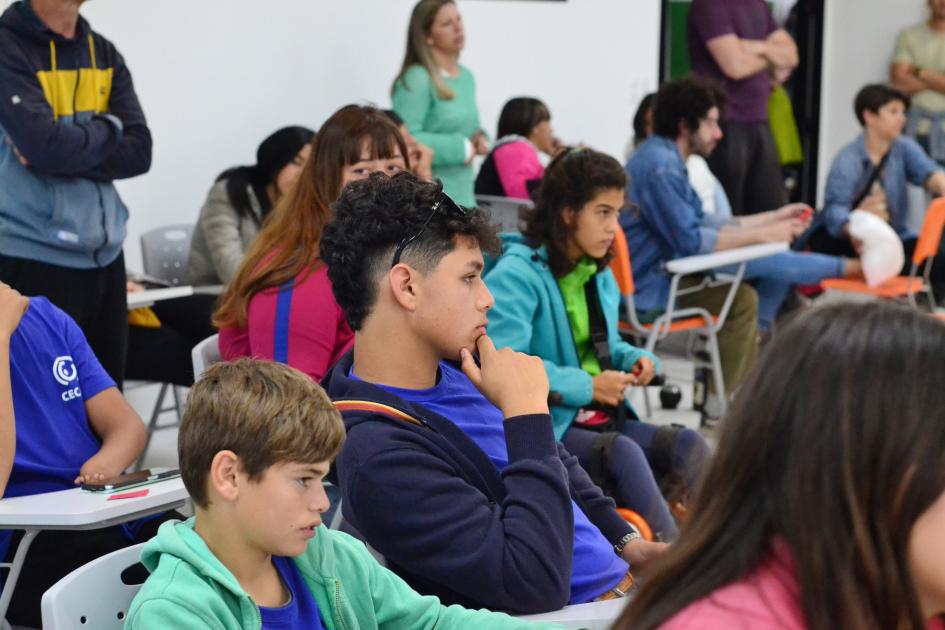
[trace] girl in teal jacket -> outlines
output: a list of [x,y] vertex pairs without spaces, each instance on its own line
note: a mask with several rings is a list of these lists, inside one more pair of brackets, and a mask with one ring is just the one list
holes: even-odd
[[[505,346],[543,358],[556,404],[551,409],[557,438],[588,468],[598,433],[575,425],[591,405],[615,406],[627,403],[624,393],[628,386],[648,384],[658,364],[658,358],[621,340],[617,328],[620,300],[619,288],[608,266],[620,210],[625,206],[626,173],[615,159],[593,150],[581,149],[560,154],[549,166],[536,195],[536,207],[527,220],[524,236],[506,235],[503,255],[485,278],[496,304],[489,314],[489,332],[498,347]],[[630,420],[624,424],[623,435],[614,442],[608,465],[623,504],[642,515],[664,540],[674,539],[678,532],[652,473],[653,440],[658,426]],[[684,428],[677,436],[672,452],[671,471],[692,488],[709,450],[698,432]],[[602,370],[590,338],[590,321],[584,285],[594,281],[606,325],[610,357],[614,369]]]
[[402,67],[392,87],[392,108],[403,120],[412,136],[433,150],[433,175],[442,181],[445,190],[460,206],[475,206],[473,159],[475,155],[486,155],[490,148],[481,127],[476,99],[475,81],[472,73],[458,62],[465,38],[461,17],[453,0],[420,0],[414,7],[408,29],[406,53]]

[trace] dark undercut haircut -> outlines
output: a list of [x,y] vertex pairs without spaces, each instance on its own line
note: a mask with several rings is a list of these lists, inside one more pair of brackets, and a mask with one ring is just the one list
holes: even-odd
[[434,204],[442,197],[442,184],[424,181],[405,171],[392,177],[376,173],[366,179],[349,184],[333,206],[334,217],[324,230],[321,243],[321,258],[327,266],[335,297],[353,330],[359,330],[376,303],[379,283],[390,270],[394,254],[401,242],[420,233],[401,253],[400,261],[425,274],[434,271],[441,259],[455,248],[457,237],[470,238],[486,253],[499,253],[499,240],[487,215],[478,209],[452,210],[445,203],[431,216]]
[[690,132],[698,129],[701,119],[705,118],[711,108],[716,107],[721,111],[725,108],[726,96],[723,86],[713,81],[696,77],[683,77],[663,84],[657,93],[654,111],[654,133],[664,137],[674,139],[679,135],[681,122]]
[[910,104],[910,99],[902,92],[886,84],[870,84],[863,87],[857,94],[854,100],[854,112],[861,126],[865,126],[864,112],[868,111],[876,115],[880,108],[891,102],[900,101],[907,110]]

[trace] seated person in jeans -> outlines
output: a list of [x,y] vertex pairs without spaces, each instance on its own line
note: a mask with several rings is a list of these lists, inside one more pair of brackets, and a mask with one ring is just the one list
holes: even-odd
[[[766,330],[771,328],[792,285],[814,285],[827,278],[840,277],[860,277],[862,269],[858,259],[854,257],[846,258],[809,252],[785,252],[747,262],[744,277],[752,282],[758,294],[758,318],[759,328]],[[710,169],[705,154],[713,152],[713,144],[698,147],[688,155],[685,164],[688,181],[699,198],[704,218],[703,223],[704,227],[719,226],[730,230],[739,225],[750,225],[753,220],[744,217],[733,218],[732,208],[723,186]],[[655,94],[649,105],[641,104],[641,108],[649,107],[651,117],[655,102]],[[638,117],[646,117],[646,111],[638,112]],[[773,218],[776,214],[767,213],[764,217]],[[645,138],[653,134],[643,131]],[[797,204],[785,206],[792,208]]]
[[259,629],[394,628],[440,629],[485,628],[524,630],[533,625],[497,613],[442,606],[435,597],[421,597],[394,574],[380,566],[360,541],[322,526],[321,515],[330,507],[322,481],[346,436],[341,418],[322,389],[304,374],[290,367],[267,361],[244,359],[213,365],[191,391],[179,435],[180,469],[197,515],[184,522],[166,522],[143,550],[142,561],[151,574],[132,602],[125,628],[132,630],[163,630],[173,628]]
[[[98,482],[121,474],[139,455],[146,441],[145,426],[99,363],[78,326],[67,314],[42,297],[26,298],[0,282],[0,390],[0,452],[3,469],[0,475],[0,496],[15,497],[75,488],[82,482]],[[148,539],[156,529],[159,519],[153,518],[91,531],[43,531],[32,543],[6,617],[11,624],[40,627],[40,600],[43,593],[66,574],[101,555]],[[11,562],[20,534],[0,530],[0,556]]]
[[[646,385],[653,376],[657,358],[621,340],[617,330],[621,294],[607,264],[613,256],[613,237],[619,229],[618,216],[625,203],[626,174],[617,160],[591,149],[571,149],[551,162],[535,195],[536,207],[528,215],[523,237],[507,234],[503,256],[485,279],[496,300],[490,315],[490,333],[496,345],[532,354],[543,359],[552,390],[561,398],[551,409],[556,438],[591,471],[599,434],[581,424],[592,404],[611,409],[626,404],[624,391],[632,385]],[[614,444],[607,463],[623,505],[641,514],[662,540],[673,540],[679,532],[651,472],[648,460],[661,467],[660,454],[654,452],[658,426],[631,420],[619,427],[623,434]],[[701,436],[690,429],[682,429],[671,442],[668,455],[672,467],[663,476],[675,476],[684,487],[693,488],[709,450]],[[601,358],[593,339],[591,309],[598,309],[606,325],[607,356]],[[593,281],[599,305],[590,304],[585,287]]]
[[[902,135],[909,98],[898,91],[885,85],[867,85],[855,96],[854,111],[864,131],[839,152],[832,162],[825,189],[825,207],[817,219],[822,229],[814,231],[809,244],[812,250],[843,255],[855,255],[860,244],[851,242],[848,232],[849,215],[853,209],[864,209],[889,223],[902,240],[906,256],[904,273],[908,273],[918,234],[907,224],[909,212],[907,183],[922,186],[930,193],[937,196],[945,194],[945,171],[925,153],[915,140]],[[945,266],[941,249],[932,266],[932,282],[937,285],[945,284]]]
[[390,178],[377,174],[344,190],[322,238],[322,253],[336,297],[355,333],[354,349],[335,365],[324,380],[326,390],[343,412],[349,437],[336,463],[345,520],[388,560],[389,566],[422,593],[438,595],[443,601],[525,614],[543,612],[625,593],[632,581],[627,569],[638,569],[665,545],[643,541],[615,511],[613,502],[592,484],[577,460],[556,443],[548,405],[549,383],[540,359],[496,348],[485,332],[493,299],[482,279],[483,249],[494,250],[498,240],[484,213],[460,208],[436,184],[424,183],[409,173]]

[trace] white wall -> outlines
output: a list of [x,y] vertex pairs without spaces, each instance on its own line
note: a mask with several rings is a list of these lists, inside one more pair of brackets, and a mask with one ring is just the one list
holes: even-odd
[[[193,221],[214,177],[227,166],[253,162],[257,143],[282,124],[318,125],[344,103],[369,101],[388,107],[390,85],[402,59],[407,22],[413,0],[123,0],[97,0],[82,7],[83,16],[118,46],[130,67],[154,138],[154,162],[150,173],[118,184],[131,213],[126,253],[129,268],[140,268],[139,233],[158,225]],[[657,86],[660,0],[574,0],[550,2],[499,0],[459,0],[467,31],[467,47],[462,60],[476,74],[482,123],[493,134],[501,105],[512,95],[535,95],[549,103],[558,135],[567,141],[584,141],[619,158],[630,133],[630,120],[640,97]]]
[[822,204],[825,181],[832,160],[839,150],[859,133],[860,127],[853,112],[853,100],[856,93],[864,84],[887,81],[896,37],[900,29],[923,20],[927,16],[926,0],[828,0],[825,4],[825,13],[818,177],[818,204]]

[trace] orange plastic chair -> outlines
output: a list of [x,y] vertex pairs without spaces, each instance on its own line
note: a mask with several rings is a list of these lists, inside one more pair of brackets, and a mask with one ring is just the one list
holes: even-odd
[[[710,361],[707,366],[712,370],[715,381],[716,391],[724,392],[724,381],[716,333],[721,326],[720,318],[701,308],[670,309],[652,323],[643,323],[639,321],[634,301],[635,286],[632,271],[630,254],[625,235],[622,230],[617,230],[614,243],[615,255],[609,265],[614,275],[624,302],[626,317],[619,320],[618,328],[621,333],[630,336],[645,339],[645,349],[652,352],[660,339],[672,333],[693,332],[706,335]],[[651,407],[648,394],[644,388],[644,399],[647,416],[651,416]],[[670,302],[674,301],[675,297],[671,295]]]
[[828,279],[821,282],[822,289],[869,295],[877,298],[896,299],[906,297],[913,306],[917,306],[915,296],[919,293],[926,293],[933,311],[936,305],[929,280],[933,260],[938,252],[945,223],[945,198],[939,198],[932,201],[927,211],[914,251],[909,275],[895,277],[875,287],[871,287],[863,281],[847,279]]

